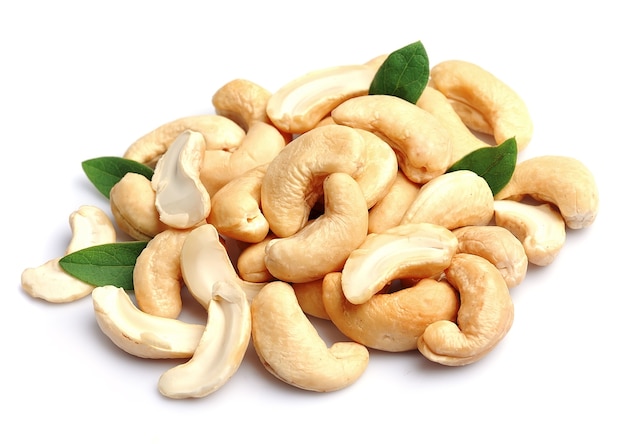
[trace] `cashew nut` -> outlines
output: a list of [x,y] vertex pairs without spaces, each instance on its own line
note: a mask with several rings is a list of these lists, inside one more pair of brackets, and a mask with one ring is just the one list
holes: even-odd
[[162,221],[170,227],[182,229],[190,228],[205,221],[211,209],[210,197],[200,178],[200,170],[205,153],[205,142],[202,134],[187,129],[177,137],[169,148],[157,162],[152,179],[152,186],[155,192],[155,205]]
[[418,350],[429,360],[448,366],[460,366],[475,362],[483,357],[497,345],[510,329],[514,315],[514,309],[507,285],[497,268],[487,260],[479,256],[463,253],[459,253],[453,257],[449,267],[445,271],[446,279],[460,292],[460,307],[458,311],[456,323],[448,320],[439,320],[427,326],[423,334],[417,341]]
[[367,95],[349,99],[335,108],[331,114],[336,123],[373,132],[385,141],[396,151],[399,166],[409,179],[417,183],[424,183],[444,173],[451,164],[452,156],[452,148],[447,130],[443,126],[433,115],[417,106],[398,97],[385,95]]
[[219,233],[230,238],[250,243],[258,243],[268,235],[269,225],[261,210],[261,184],[267,168],[267,163],[250,170],[233,179],[216,192],[211,198],[211,209],[207,221],[216,227]]
[[366,238],[368,226],[368,215],[367,204],[358,183],[347,173],[332,173],[323,181],[325,213],[314,220],[292,236],[274,239],[267,244],[265,252],[265,263],[268,270],[272,275],[286,282],[306,282],[319,279],[329,272],[341,270],[347,258]]
[[311,316],[322,319],[330,320],[323,303],[323,285],[324,277],[313,281],[300,283],[290,283],[294,291],[299,304],[304,313]]
[[525,159],[517,165],[508,184],[495,196],[496,200],[509,199],[520,200],[524,195],[528,195],[539,201],[552,203],[557,207],[568,227],[572,229],[578,229],[588,227],[594,222],[598,212],[599,204],[599,191],[593,175],[589,169],[579,160],[568,156],[547,155]]
[[156,194],[152,186],[151,180],[141,174],[128,172],[110,189],[110,208],[115,221],[121,230],[136,240],[143,241],[149,241],[158,233],[166,229],[167,225],[161,221],[155,204]]
[[272,233],[268,233],[267,237],[259,242],[249,244],[243,248],[237,258],[237,270],[240,277],[246,281],[259,283],[268,282],[276,278],[269,272],[265,263],[265,252],[267,244],[277,236]]
[[177,318],[182,310],[181,290],[182,286],[182,275],[180,263],[180,256],[183,244],[190,230],[167,229],[158,234],[148,242],[137,258],[133,272],[133,286],[137,305],[144,312],[157,316],[171,318]]
[[212,103],[217,114],[224,116],[234,121],[246,131],[256,122],[263,122],[270,123],[266,113],[266,107],[271,94],[268,90],[253,82],[245,79],[234,79],[221,87],[215,92],[212,98]]
[[268,166],[261,188],[261,200],[263,211],[272,232],[281,238],[293,235],[307,223],[311,209],[322,194],[322,183],[326,176],[335,172],[343,172],[357,178],[366,163],[366,151],[364,139],[357,130],[342,125],[328,125],[313,129],[301,135],[287,145]]
[[252,326],[252,339],[255,350],[266,369],[283,382],[302,389],[319,392],[327,392],[342,389],[353,383],[364,373],[369,361],[369,353],[367,347],[354,342],[336,342],[329,349],[300,307],[292,287],[285,282],[277,281],[267,284],[251,302]]
[[429,112],[435,116],[447,130],[451,141],[452,153],[451,164],[457,161],[474,150],[488,146],[488,144],[474,135],[474,134],[464,122],[444,94],[430,86],[426,86],[416,104],[421,108]]
[[368,94],[369,87],[377,69],[375,63],[370,64],[339,66],[313,71],[295,79],[283,86],[270,97],[268,101],[266,111],[270,119],[276,127],[285,132],[298,134],[303,133],[312,129],[339,104],[352,97]]
[[[33,268],[26,268],[21,275],[21,286],[30,296],[54,303],[62,303],[74,301],[90,294],[95,287],[78,279],[64,271],[59,264],[61,257],[48,260],[43,264]],[[114,226],[106,214],[96,206],[83,205],[69,215],[69,222],[72,233],[72,237],[65,251],[66,255],[82,249],[97,245],[115,242],[117,237]]]
[[211,150],[232,150],[239,146],[245,135],[245,131],[235,122],[223,116],[208,114],[191,116],[177,119],[161,125],[138,139],[129,146],[124,154],[124,157],[151,166],[156,164],[161,155],[165,153],[177,137],[183,132],[187,130],[201,133],[205,139],[206,149]]
[[487,225],[493,217],[493,210],[494,198],[488,183],[481,177],[469,170],[458,170],[437,177],[422,186],[418,194],[401,219],[401,223],[411,223],[426,222],[441,225],[451,230],[462,226],[473,225]]
[[212,289],[207,289],[207,297],[210,301],[208,308],[208,320],[195,352],[189,361],[170,369],[162,374],[158,382],[158,390],[165,396],[176,399],[204,397],[222,387],[235,373],[243,360],[251,335],[251,318],[250,309],[246,295],[238,285],[227,281],[219,281],[214,284]]
[[136,307],[124,289],[108,285],[94,288],[92,295],[93,304],[97,323],[104,334],[119,348],[132,355],[143,358],[160,359],[187,358],[192,356],[198,345],[204,330],[204,325],[187,323],[176,319],[166,318],[147,314]]
[[523,246],[529,262],[539,266],[546,266],[553,262],[565,243],[566,237],[565,223],[559,212],[548,203],[536,205],[510,200],[499,200],[494,203],[495,223],[509,230],[519,239]]
[[369,211],[369,232],[379,233],[389,228],[399,225],[404,214],[416,198],[419,192],[421,185],[409,180],[401,170],[398,170],[395,179],[386,195],[381,198]]
[[355,178],[361,189],[366,201],[368,209],[372,207],[388,193],[398,173],[398,163],[396,155],[390,145],[374,134],[368,131],[356,129],[363,138],[365,143],[366,153],[366,162],[362,172]]
[[457,248],[458,241],[452,232],[444,227],[428,223],[401,224],[380,233],[370,233],[360,247],[352,251],[345,263],[342,273],[342,290],[347,300],[354,304],[361,304],[366,302],[389,282],[395,279],[406,278],[426,278],[436,276],[447,268]]
[[450,99],[464,104],[483,116],[485,120],[493,130],[493,136],[497,146],[508,139],[515,137],[518,150],[522,150],[527,146],[531,139],[533,131],[533,124],[525,103],[517,93],[500,79],[478,65],[469,62],[457,60],[448,60],[431,67],[431,83],[433,87],[440,91]]
[[206,288],[211,288],[216,281],[229,281],[241,286],[250,301],[263,287],[266,283],[256,283],[245,281],[239,277],[224,246],[220,241],[219,235],[215,227],[210,224],[205,224],[191,230],[182,246],[181,255],[181,269],[184,281],[190,293],[203,307],[207,308],[211,300],[207,299]]
[[377,294],[363,304],[353,305],[343,296],[340,271],[327,274],[323,281],[323,304],[328,316],[335,326],[349,338],[368,347],[389,352],[399,352],[417,349],[417,340],[429,324],[442,319],[455,321],[459,305],[457,294],[453,287],[445,281],[438,281],[430,278],[420,279],[414,286],[386,294]]
[[489,260],[502,274],[508,287],[512,288],[520,284],[525,278],[528,266],[528,259],[524,248],[519,239],[506,228],[494,225],[486,225],[484,226],[467,226],[458,228],[453,231],[459,242],[457,252],[474,254]]

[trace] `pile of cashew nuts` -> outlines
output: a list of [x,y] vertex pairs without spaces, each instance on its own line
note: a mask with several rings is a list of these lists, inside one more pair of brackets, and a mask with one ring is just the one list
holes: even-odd
[[[515,310],[509,290],[523,282],[530,264],[543,267],[554,261],[565,242],[567,230],[591,226],[598,212],[598,190],[592,174],[580,161],[570,157],[546,155],[519,160],[510,182],[494,196],[484,178],[469,170],[446,172],[453,163],[477,148],[496,145],[514,137],[521,152],[529,143],[534,129],[526,105],[514,90],[488,71],[472,63],[454,59],[432,66],[430,81],[416,104],[393,96],[368,94],[369,84],[386,55],[362,63],[313,71],[288,83],[273,93],[251,81],[237,78],[216,90],[211,100],[216,113],[185,117],[163,124],[131,144],[122,156],[155,168],[152,179],[129,172],[110,190],[110,219],[102,209],[84,205],[70,216],[73,238],[65,254],[90,246],[116,242],[117,229],[134,239],[148,242],[134,264],[132,293],[112,285],[93,287],[63,272],[57,258],[22,273],[22,286],[30,295],[52,302],[69,302],[91,294],[98,327],[122,350],[143,358],[185,360],[164,373],[157,382],[160,393],[169,398],[203,397],[222,387],[238,369],[251,342],[263,366],[278,379],[301,389],[322,392],[339,390],[355,382],[367,370],[370,349],[397,352],[416,350],[428,360],[448,366],[463,366],[480,360],[501,341],[512,325]],[[208,312],[206,326],[180,320],[184,289]],[[330,321],[347,339],[328,346],[317,331],[311,317]]]

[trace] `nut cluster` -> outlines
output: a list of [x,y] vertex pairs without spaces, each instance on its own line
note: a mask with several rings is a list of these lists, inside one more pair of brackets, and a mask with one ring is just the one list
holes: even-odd
[[[63,272],[56,259],[22,273],[22,286],[30,295],[53,302],[67,302],[91,294],[98,326],[116,345],[132,355],[155,359],[184,358],[188,361],[165,372],[157,383],[162,395],[173,398],[203,397],[220,388],[238,370],[250,341],[264,367],[278,379],[301,389],[323,392],[341,389],[355,382],[367,368],[370,349],[394,352],[416,350],[427,359],[448,366],[468,365],[482,358],[502,340],[512,325],[515,311],[509,289],[523,283],[530,264],[545,266],[554,261],[565,241],[567,229],[582,229],[593,223],[598,211],[598,191],[592,174],[581,162],[570,157],[546,155],[519,161],[510,181],[495,197],[485,179],[470,170],[447,172],[449,166],[469,152],[515,137],[520,150],[530,143],[533,126],[524,102],[507,84],[477,65],[453,59],[431,67],[431,81],[415,104],[394,96],[368,94],[368,88],[385,55],[364,63],[319,70],[297,78],[273,93],[249,80],[237,79],[217,89],[212,98],[215,114],[188,116],[162,125],[130,144],[123,157],[155,167],[153,179],[129,172],[110,190],[111,221],[101,209],[84,206],[71,216],[74,237],[68,251],[115,241],[115,225],[132,239],[148,241],[134,267],[134,295],[110,285],[94,288]],[[180,321],[183,287],[207,310],[206,326]],[[310,316],[330,321],[348,339],[328,346],[317,333]]]

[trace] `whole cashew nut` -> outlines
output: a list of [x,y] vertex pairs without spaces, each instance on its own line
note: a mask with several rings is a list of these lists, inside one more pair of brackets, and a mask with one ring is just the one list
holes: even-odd
[[508,332],[512,324],[514,315],[513,305],[506,282],[495,266],[482,257],[461,252],[453,257],[450,265],[445,272],[446,279],[459,291],[461,300],[456,323],[448,320],[437,321],[427,326],[423,334],[417,341],[418,350],[429,360],[448,366],[459,366],[469,364],[479,360],[495,347]]
[[212,103],[217,114],[224,116],[232,120],[242,127],[247,132],[250,127],[256,122],[264,122],[269,123],[269,119],[266,112],[266,107],[271,94],[268,90],[253,82],[245,79],[234,79],[221,87],[215,92],[212,98]]
[[269,372],[287,384],[306,390],[321,392],[329,392],[344,388],[352,384],[364,373],[369,361],[369,353],[366,347],[354,342],[336,342],[329,349],[300,307],[292,287],[285,282],[276,281],[267,284],[251,302],[252,326],[252,338],[254,347],[260,360]]
[[265,263],[265,252],[267,244],[277,236],[272,233],[268,233],[266,237],[259,242],[249,244],[242,248],[237,258],[237,270],[242,279],[251,282],[263,283],[275,280],[275,278],[269,271]]
[[[62,303],[74,301],[84,297],[91,293],[95,287],[78,279],[64,271],[59,264],[61,257],[48,260],[43,264],[33,268],[26,268],[21,275],[21,286],[30,296],[54,303]],[[108,217],[102,210],[94,206],[83,205],[69,215],[69,221],[72,232],[72,237],[65,251],[66,255],[82,249],[97,245],[116,242],[116,230]]]

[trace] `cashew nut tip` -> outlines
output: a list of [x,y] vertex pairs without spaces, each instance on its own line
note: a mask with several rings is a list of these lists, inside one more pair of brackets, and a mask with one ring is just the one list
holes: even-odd
[[[21,276],[21,286],[30,296],[54,303],[64,303],[74,301],[90,294],[94,287],[74,277],[63,270],[59,264],[61,257],[57,257],[49,260],[37,267],[24,269]],[[114,226],[104,211],[94,206],[84,205],[70,214],[69,221],[72,232],[72,237],[66,249],[65,255],[88,247],[108,243],[115,243],[117,235]]]
[[112,286],[95,287],[92,293],[93,304],[97,323],[103,333],[117,346],[124,351],[137,357],[154,359],[185,358],[191,357],[197,348],[204,330],[204,326],[197,324],[191,324],[179,320],[151,315],[143,312],[136,307],[124,289]]
[[445,272],[446,279],[459,291],[461,300],[456,323],[448,320],[437,321],[427,326],[422,336],[418,337],[417,348],[428,360],[449,366],[459,366],[469,364],[480,360],[500,342],[509,330],[513,321],[513,305],[506,282],[495,266],[487,260],[479,256],[465,253],[459,253],[453,257],[450,265]]
[[208,308],[208,321],[199,343],[192,357],[188,362],[174,367],[162,374],[158,383],[158,389],[164,396],[177,399],[204,397],[217,390],[225,384],[237,371],[244,357],[251,335],[251,320],[250,309],[246,295],[239,285],[224,281],[218,281],[213,286],[212,291],[213,295]]
[[337,342],[329,348],[301,309],[293,289],[288,283],[276,281],[267,284],[251,302],[253,344],[259,358],[269,372],[283,382],[302,389],[319,392],[327,392],[342,389],[354,383],[366,370],[369,360],[369,353],[367,347],[354,342]]

